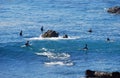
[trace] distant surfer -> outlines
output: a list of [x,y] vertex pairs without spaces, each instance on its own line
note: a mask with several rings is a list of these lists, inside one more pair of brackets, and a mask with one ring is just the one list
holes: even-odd
[[82,49],[84,50],[88,50],[87,44],[84,45],[86,46]]
[[19,34],[20,36],[24,35],[22,33],[22,29]]
[[108,39],[107,37],[107,41],[110,41],[109,37]]
[[41,28],[41,32],[43,33],[44,29],[43,30],[43,25]]
[[25,44],[26,46],[30,46],[29,42],[28,40]]
[[87,31],[91,33],[93,32],[91,28]]
[[66,34],[62,37],[64,38],[68,38],[68,35]]

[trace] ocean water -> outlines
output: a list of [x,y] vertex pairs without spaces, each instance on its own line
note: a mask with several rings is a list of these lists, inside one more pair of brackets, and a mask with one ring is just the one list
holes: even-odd
[[[120,1],[118,0],[0,0],[0,78],[57,78],[85,78],[85,72],[87,69],[94,70],[111,72],[114,71],[120,71],[120,15],[114,14],[110,14],[106,12],[107,8],[118,5],[119,7]],[[46,31],[51,29],[60,33],[60,37],[56,38],[42,38],[40,29],[42,25]],[[30,47],[25,47],[24,45],[28,39],[31,45]],[[63,39],[62,36],[67,33],[69,37],[67,39]],[[88,50],[82,50],[86,43],[88,46]],[[24,35],[20,38],[19,33],[22,29]],[[93,33],[86,32],[92,27]],[[111,41],[107,43],[106,39],[109,37]]]

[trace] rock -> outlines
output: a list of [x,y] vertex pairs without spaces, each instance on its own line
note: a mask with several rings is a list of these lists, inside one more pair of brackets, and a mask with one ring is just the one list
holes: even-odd
[[86,70],[85,75],[86,73],[86,78],[95,77],[94,73],[96,73],[94,72],[96,71]]
[[115,72],[109,73],[111,72],[106,72],[98,71],[86,70],[86,71],[85,75],[86,73],[86,78],[120,78],[120,72]]
[[59,33],[55,31],[51,30],[48,30],[48,31],[42,34],[42,37],[46,38],[47,37],[58,37],[59,35]]
[[63,37],[64,38],[68,38],[68,35],[65,34]]
[[109,8],[107,11],[107,12],[112,13],[120,14],[120,7],[118,6],[114,6],[116,7]]
[[120,72],[112,72],[112,78],[120,78]]

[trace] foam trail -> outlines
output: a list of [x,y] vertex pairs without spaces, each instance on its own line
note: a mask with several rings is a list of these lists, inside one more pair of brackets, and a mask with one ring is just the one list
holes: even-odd
[[66,62],[59,61],[55,62],[45,62],[45,65],[54,66],[55,65],[68,66],[73,66],[74,65],[73,62]]
[[25,45],[20,46],[23,48],[27,46]]
[[49,52],[44,52],[42,53],[35,53],[38,55],[45,56],[49,56],[47,57],[54,55],[53,53]]

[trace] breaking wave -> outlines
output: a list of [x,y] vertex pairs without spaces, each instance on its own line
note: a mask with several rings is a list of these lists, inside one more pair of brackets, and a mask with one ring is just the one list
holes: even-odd
[[44,38],[40,36],[38,37],[29,38],[29,40],[67,40],[74,39],[78,39],[81,38],[77,36],[73,36],[66,38],[61,37],[63,36],[57,37],[45,38]]
[[45,52],[41,53],[36,53],[37,55],[46,56],[51,59],[62,59],[60,60],[65,59],[66,59],[70,57],[70,55],[66,53],[56,53],[48,52]]
[[39,56],[44,56],[50,59],[49,60],[49,61],[43,63],[46,65],[51,66],[55,65],[66,66],[72,66],[73,64],[73,63],[70,59],[70,54],[66,53],[58,53],[49,51],[49,49],[45,48],[43,48],[39,49],[43,52],[40,52],[34,53]]

